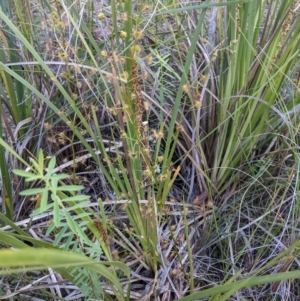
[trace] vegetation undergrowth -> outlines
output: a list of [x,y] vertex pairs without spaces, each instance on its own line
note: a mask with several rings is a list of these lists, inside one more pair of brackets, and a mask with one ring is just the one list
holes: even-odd
[[15,0],[0,2],[0,76],[1,116],[0,161],[3,211],[0,215],[0,240],[2,248],[0,255],[2,298],[53,300],[261,300],[298,300],[299,279],[299,121],[300,99],[299,86],[300,2],[294,0],[204,1],[181,3],[172,0],[135,2],[131,0],[110,2],[58,0]]

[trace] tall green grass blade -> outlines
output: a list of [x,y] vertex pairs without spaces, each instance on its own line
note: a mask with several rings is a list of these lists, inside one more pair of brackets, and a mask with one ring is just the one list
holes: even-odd
[[[8,267],[12,270],[9,271],[5,270],[0,271],[2,275],[12,272],[14,267],[16,272],[27,270],[45,269],[49,267],[55,268],[72,267],[82,267],[97,272],[113,284],[112,288],[115,292],[119,300],[124,300],[123,289],[118,279],[113,275],[109,269],[105,267],[105,264],[120,269],[128,278],[129,274],[129,268],[124,264],[113,262],[106,263],[102,262],[97,262],[86,257],[85,256],[69,252],[58,250],[52,250],[40,248],[39,249],[25,248],[17,250],[0,250],[0,264],[1,268]],[[26,268],[18,269],[19,266],[24,266]]]
[[280,273],[262,276],[260,276],[246,280],[241,280],[234,282],[236,283],[220,285],[214,288],[208,289],[198,293],[178,299],[178,301],[194,301],[214,295],[228,292],[231,289],[233,294],[235,290],[235,292],[239,289],[249,287],[253,287],[257,285],[261,285],[269,283],[287,280],[292,279],[296,279],[300,277],[300,271],[292,271],[290,272]]
[[[5,156],[5,152],[6,150],[4,146],[0,144],[0,165],[2,184],[3,185],[2,192],[2,200],[3,198],[5,205],[6,215],[11,221],[13,218],[13,209],[14,205],[13,201],[12,186],[9,172],[9,168],[8,168]],[[4,136],[3,135],[2,126],[2,122],[0,122],[0,137]],[[2,116],[2,104],[0,104],[0,116]]]

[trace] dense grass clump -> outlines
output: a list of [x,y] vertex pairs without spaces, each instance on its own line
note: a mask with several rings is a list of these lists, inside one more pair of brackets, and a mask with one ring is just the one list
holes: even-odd
[[300,5],[299,0],[199,1],[150,1],[34,0],[0,1],[0,78],[1,115],[0,162],[3,211],[0,215],[0,239],[1,293],[4,298],[18,300],[212,300],[299,300],[299,176],[300,162],[299,149],[300,95],[299,91]]

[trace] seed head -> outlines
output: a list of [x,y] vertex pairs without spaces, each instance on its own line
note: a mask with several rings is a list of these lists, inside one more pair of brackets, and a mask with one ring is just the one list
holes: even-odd
[[100,13],[99,13],[98,17],[101,21],[105,20],[105,16],[103,12],[102,12]]
[[101,52],[101,56],[106,59],[108,56],[107,51],[103,50]]
[[123,31],[120,32],[120,37],[121,39],[125,39],[127,36],[127,32]]
[[141,47],[139,45],[135,45],[131,47],[132,54],[135,55],[139,54],[141,51]]
[[137,40],[142,38],[142,32],[137,30],[134,30],[133,33],[133,37],[136,41]]
[[150,55],[149,55],[145,58],[145,62],[147,65],[151,65],[153,61],[153,57]]

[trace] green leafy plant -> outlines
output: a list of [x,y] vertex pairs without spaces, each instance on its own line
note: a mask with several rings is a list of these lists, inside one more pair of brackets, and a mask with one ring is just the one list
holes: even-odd
[[[63,249],[67,251],[75,248],[76,253],[83,253],[87,251],[92,254],[95,261],[91,259],[90,263],[95,264],[96,260],[102,253],[100,246],[96,244],[85,234],[85,230],[89,229],[104,247],[105,251],[109,256],[106,239],[102,231],[101,233],[96,225],[97,223],[91,219],[91,213],[86,212],[83,208],[90,196],[79,194],[83,187],[79,185],[67,185],[62,182],[70,177],[65,174],[54,174],[53,171],[55,167],[55,157],[50,158],[47,168],[45,168],[45,159],[42,151],[40,149],[37,161],[31,158],[26,171],[22,170],[14,170],[13,172],[20,177],[24,177],[26,183],[38,183],[40,187],[27,189],[21,192],[21,195],[35,197],[38,201],[38,208],[33,212],[32,216],[38,215],[49,212],[53,212],[53,221],[47,231],[48,235],[56,230],[60,231],[56,234],[55,245],[60,245]],[[67,277],[81,288],[86,297],[94,296],[100,298],[100,295],[95,295],[97,274],[92,275],[86,272],[85,267],[77,263],[75,266],[84,268],[73,270],[69,268],[69,273],[75,277]],[[42,254],[41,262],[49,255],[52,259],[54,263],[47,266],[60,267],[59,261],[55,261],[57,256],[55,249],[50,246],[53,250],[45,250],[38,248],[37,251],[29,251],[27,248],[23,253],[16,253],[25,265],[32,265],[36,269],[40,269],[36,265],[37,254]],[[121,268],[128,276],[128,271],[125,265],[111,262],[102,262],[98,264],[101,266],[97,272],[117,287],[115,293],[120,300],[124,300],[123,294],[123,290],[114,270],[106,270],[102,265],[109,265],[112,267]],[[8,235],[3,232],[0,236],[0,241],[14,247],[23,248],[27,245],[17,239],[22,238],[40,247],[49,245],[35,242],[27,237],[27,234],[17,229],[21,236]],[[1,139],[0,141],[1,145],[12,152],[22,161],[22,159]],[[27,264],[22,254],[23,254],[31,254]],[[10,260],[8,260],[6,266],[10,266]],[[88,286],[86,282],[95,282]],[[11,261],[15,260],[13,254]],[[21,265],[16,262],[16,266]],[[74,238],[79,237],[78,241]],[[64,193],[69,193],[69,196]],[[63,266],[70,266],[66,264]]]

